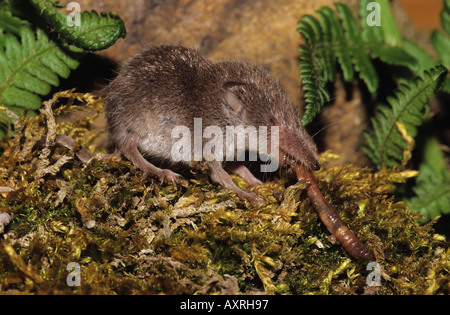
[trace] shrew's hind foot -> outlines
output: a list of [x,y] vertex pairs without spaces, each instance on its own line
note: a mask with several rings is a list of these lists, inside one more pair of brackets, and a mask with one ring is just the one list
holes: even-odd
[[220,163],[216,161],[211,162],[206,163],[210,171],[210,178],[215,182],[219,184],[223,187],[231,190],[236,193],[238,197],[242,200],[244,199],[249,201],[253,205],[261,205],[265,203],[264,199],[255,192],[246,191],[241,189],[234,183],[229,174],[225,171]]
[[139,151],[137,146],[137,142],[134,137],[130,137],[124,144],[120,149],[120,152],[130,161],[143,172],[143,179],[146,179],[148,177],[154,177],[158,178],[160,182],[167,180],[171,182],[177,183],[181,180],[182,176],[168,169],[162,169],[155,166],[146,160]]

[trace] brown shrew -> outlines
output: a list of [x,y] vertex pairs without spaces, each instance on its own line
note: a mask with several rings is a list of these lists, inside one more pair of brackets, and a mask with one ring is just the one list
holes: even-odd
[[[104,90],[105,108],[110,138],[115,145],[116,151],[142,170],[145,176],[152,176],[161,180],[178,181],[181,177],[175,170],[181,167],[194,166],[193,159],[174,159],[173,149],[178,138],[174,137],[174,130],[180,126],[194,135],[199,129],[197,122],[201,119],[201,144],[191,138],[189,146],[183,147],[183,156],[192,158],[213,138],[213,134],[204,134],[210,125],[226,134],[227,126],[257,127],[278,128],[277,151],[268,153],[271,158],[278,157],[282,165],[293,159],[299,179],[308,179],[308,195],[325,225],[347,251],[355,257],[373,259],[373,255],[344,225],[335,211],[322,196],[311,172],[320,168],[316,145],[300,123],[298,110],[279,83],[263,69],[240,60],[226,60],[214,62],[207,59],[197,50],[179,46],[162,45],[145,49],[124,64],[116,77]],[[230,161],[202,157],[201,163],[206,166],[211,179],[222,186],[235,192],[239,198],[247,200],[254,204],[264,203],[264,199],[254,192],[240,189],[232,180],[229,173],[237,174],[245,179],[251,186],[262,184],[237,157],[254,149],[249,139],[252,135],[250,130],[243,149],[234,147],[235,141],[225,141],[223,147],[215,147],[223,150],[222,158],[231,151],[236,160]],[[268,137],[268,148],[273,140]]]

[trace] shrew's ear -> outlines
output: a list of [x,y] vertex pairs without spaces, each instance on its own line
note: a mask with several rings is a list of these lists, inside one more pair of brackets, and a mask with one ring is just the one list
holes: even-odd
[[244,83],[234,82],[227,82],[223,85],[224,93],[224,97],[223,102],[225,107],[236,114],[240,114],[243,110],[244,109],[244,105],[240,97],[239,96],[243,91]]

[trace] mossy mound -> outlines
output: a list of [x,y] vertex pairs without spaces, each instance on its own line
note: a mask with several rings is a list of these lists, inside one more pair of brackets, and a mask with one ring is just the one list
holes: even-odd
[[[15,125],[15,137],[2,139],[3,152],[0,158],[0,211],[13,215],[13,221],[5,230],[0,248],[0,293],[79,294],[228,294],[255,293],[300,294],[450,294],[450,246],[444,237],[434,233],[430,225],[417,224],[418,215],[410,211],[407,204],[396,200],[392,194],[395,183],[403,181],[414,173],[409,171],[385,170],[375,173],[370,170],[350,166],[326,169],[326,165],[315,175],[326,198],[334,205],[344,221],[375,253],[380,268],[381,286],[367,286],[368,262],[354,260],[334,241],[318,218],[306,195],[303,183],[290,184],[289,180],[271,180],[254,189],[267,200],[265,206],[255,207],[241,201],[232,193],[212,184],[204,174],[192,171],[191,178],[181,185],[160,183],[151,179],[143,181],[141,172],[128,162],[114,158],[104,159],[101,153],[86,164],[77,158],[77,148],[70,150],[54,143],[56,134],[67,134],[84,147],[93,150],[92,142],[99,133],[89,134],[93,120],[102,111],[102,102],[91,95],[69,91],[56,94],[36,118],[20,118]],[[55,117],[61,113],[79,110],[89,111],[89,115],[72,122],[56,124]],[[69,286],[66,281],[70,271],[66,269],[70,262],[79,263],[81,273],[81,286]],[[239,186],[247,187],[242,179],[234,177]],[[323,154],[325,160],[331,154]]]

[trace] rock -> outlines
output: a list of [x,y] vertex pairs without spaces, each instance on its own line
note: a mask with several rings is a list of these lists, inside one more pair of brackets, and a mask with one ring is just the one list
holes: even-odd
[[[115,45],[100,54],[119,62],[127,59],[146,46],[165,43],[185,45],[199,49],[213,59],[242,58],[252,63],[265,66],[279,79],[293,100],[299,103],[301,99],[299,84],[299,55],[298,48],[303,39],[297,32],[297,23],[303,14],[311,14],[321,6],[332,5],[332,0],[313,1],[305,0],[292,1],[288,0],[273,1],[269,0],[217,0],[213,1],[195,0],[190,1],[176,0],[140,0],[129,2],[110,0],[80,0],[81,10],[111,11],[121,16],[127,28],[127,36],[124,40],[120,39]],[[344,0],[344,2],[355,9],[357,0]]]

